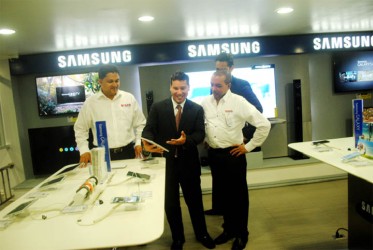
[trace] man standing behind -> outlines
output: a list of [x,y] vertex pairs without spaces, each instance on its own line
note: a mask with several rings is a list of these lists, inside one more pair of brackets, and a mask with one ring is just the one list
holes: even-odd
[[146,122],[146,120],[136,100],[133,95],[125,91],[119,90],[120,82],[119,70],[113,65],[104,65],[99,70],[99,83],[101,87],[100,91],[86,100],[79,114],[76,122],[74,128],[77,145],[80,152],[80,163],[87,165],[91,160],[90,150],[88,145],[89,129],[91,129],[93,134],[93,144],[98,147],[95,123],[98,121],[105,121],[107,130],[108,142],[110,149],[110,154],[111,160],[115,160],[135,158],[140,158],[142,150],[141,143],[141,134]]
[[[189,76],[182,72],[176,72],[171,77],[171,82],[170,87],[171,97],[152,105],[142,136],[155,142],[170,150],[165,154],[166,160],[166,172],[165,209],[168,222],[171,230],[173,242],[171,246],[171,250],[176,250],[183,249],[183,245],[185,240],[180,203],[180,195],[179,191],[181,186],[184,198],[188,208],[196,238],[205,247],[211,249],[215,248],[215,243],[209,235],[207,229],[204,214],[201,188],[200,183],[201,167],[197,145],[203,141],[205,136],[204,117],[203,110],[201,106],[187,99],[186,100],[189,90]],[[163,153],[162,149],[143,140],[145,150],[154,153]]]
[[231,75],[232,80],[231,81],[231,92],[241,96],[243,97],[250,103],[260,112],[262,113],[263,111],[262,105],[253,91],[249,82],[245,80],[238,78],[237,78],[232,75],[232,71],[234,70],[234,60],[232,55],[228,53],[224,52],[222,52],[216,57],[215,62],[215,66],[217,71],[220,70],[224,70],[228,71]]
[[[231,75],[232,79],[230,88],[231,92],[241,96],[245,98],[248,102],[255,106],[258,111],[262,113],[263,111],[262,105],[253,91],[249,82],[245,80],[235,77]],[[206,215],[222,215],[222,203],[225,201],[218,198],[222,196],[218,194],[223,187],[219,187],[215,184],[214,177],[212,180],[213,184],[212,185],[212,209],[204,211]],[[230,53],[223,52],[217,56],[215,60],[215,64],[216,70],[226,70],[232,74],[234,67],[234,62],[233,57]],[[246,124],[242,130],[244,137],[244,142],[248,141],[252,138],[255,131],[255,127],[251,126],[250,124]],[[258,147],[253,150],[253,152],[262,150]],[[215,169],[211,168],[212,176],[214,176],[214,170]]]
[[[249,152],[263,143],[267,137],[270,129],[270,122],[252,105],[242,97],[233,93],[230,91],[231,81],[231,76],[229,72],[225,71],[216,71],[211,78],[211,85],[212,95],[203,100],[202,105],[205,112],[206,136],[206,141],[209,146],[208,153],[209,164],[214,168],[215,174],[213,178],[218,186],[225,186],[219,194],[225,201],[222,205],[223,209],[224,227],[224,232],[215,239],[216,244],[223,244],[231,239],[235,238],[232,248],[233,250],[244,249],[248,240],[248,214],[249,204],[248,189],[246,177],[247,171],[247,166],[245,154]],[[242,128],[247,121],[256,128],[253,138],[247,143],[243,145],[243,139]]]

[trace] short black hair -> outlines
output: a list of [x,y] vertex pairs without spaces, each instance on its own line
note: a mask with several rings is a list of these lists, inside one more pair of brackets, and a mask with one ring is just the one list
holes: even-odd
[[219,61],[223,62],[227,62],[228,66],[231,67],[235,64],[234,63],[233,55],[229,53],[225,52],[222,52],[216,57],[215,62]]
[[172,82],[176,80],[185,81],[186,81],[186,82],[189,87],[189,77],[186,73],[179,71],[175,72],[175,73],[171,75],[171,80],[170,84],[172,85]]
[[100,79],[101,79],[105,78],[108,73],[118,73],[119,75],[119,71],[118,69],[115,65],[107,64],[102,66],[101,66],[98,71],[99,80]]
[[225,76],[225,78],[224,83],[228,84],[232,83],[231,82],[232,77],[230,72],[226,70],[218,70],[214,72],[213,75],[214,76]]

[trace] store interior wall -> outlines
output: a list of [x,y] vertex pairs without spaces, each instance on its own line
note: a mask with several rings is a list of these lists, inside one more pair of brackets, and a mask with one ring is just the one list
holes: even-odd
[[[0,103],[1,107],[5,139],[6,146],[0,148],[0,167],[3,167],[9,164],[14,164],[14,168],[10,172],[10,184],[17,184],[25,180],[25,176],[23,160],[21,153],[21,148],[17,116],[14,103],[14,92],[9,69],[9,64],[7,60],[3,59],[0,62]],[[0,187],[1,190],[4,187]]]
[[340,135],[352,136],[352,100],[356,98],[356,94],[339,94],[333,93],[332,81],[333,81],[331,73],[333,70],[332,60],[330,54],[323,54],[319,55],[310,55],[309,63],[310,81],[312,83],[310,86],[311,105],[312,129],[312,139],[315,140],[330,138],[334,138],[343,137]]
[[[351,101],[355,96],[354,94],[335,95],[332,91],[332,79],[331,56],[327,54],[317,54],[313,55],[306,54],[302,55],[277,56],[240,58],[235,60],[235,67],[245,67],[255,64],[275,64],[276,70],[276,82],[278,117],[286,120],[288,109],[293,107],[286,107],[286,85],[292,83],[294,79],[302,79],[303,140],[344,137],[352,135],[347,121],[351,120],[351,114],[352,110]],[[153,90],[154,94],[154,101],[159,101],[169,96],[169,76],[177,70],[189,71],[204,70],[214,70],[214,61],[200,61],[198,62],[182,62],[158,65],[141,65],[119,66],[121,77],[121,89],[133,93],[142,106],[145,116],[147,113],[145,95],[146,91]],[[32,164],[28,138],[28,128],[34,128],[73,125],[73,122],[66,117],[48,118],[42,118],[38,116],[37,105],[35,75],[12,76],[12,84],[19,136],[19,140],[22,147],[20,154],[23,160],[26,179],[33,178]],[[262,148],[267,148],[269,157],[286,156],[288,140],[287,129],[288,123],[276,125],[275,134],[271,138],[277,138],[276,143],[271,143],[270,137]],[[330,119],[337,126],[330,126]],[[326,107],[331,111],[325,115]],[[344,108],[344,111],[336,111]]]

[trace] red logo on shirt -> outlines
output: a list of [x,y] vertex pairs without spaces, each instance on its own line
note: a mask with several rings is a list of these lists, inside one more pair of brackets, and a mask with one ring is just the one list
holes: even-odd
[[131,104],[129,103],[127,104],[121,104],[121,107],[131,107]]

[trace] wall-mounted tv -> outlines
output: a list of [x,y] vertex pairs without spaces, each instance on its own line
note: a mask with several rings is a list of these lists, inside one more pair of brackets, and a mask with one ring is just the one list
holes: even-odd
[[71,115],[78,114],[86,98],[92,95],[100,89],[100,86],[98,82],[98,73],[94,72],[87,73],[65,75],[51,76],[36,77],[36,85],[39,116],[45,117],[49,116],[66,115]]
[[[263,114],[268,118],[272,118],[277,116],[275,111],[276,107],[275,64],[267,64],[265,65],[254,65],[250,67],[240,68],[235,68],[232,73],[235,77],[247,80],[250,84],[253,90],[263,107]],[[214,71],[201,71],[197,72],[186,72],[190,79],[190,89],[188,98],[198,103],[200,103],[204,97],[210,95],[210,83],[211,77]]]
[[333,62],[333,77],[334,77],[333,81],[334,93],[361,92],[372,91],[373,87],[373,51],[362,51],[360,52],[348,52],[338,53],[334,54],[332,58]]

